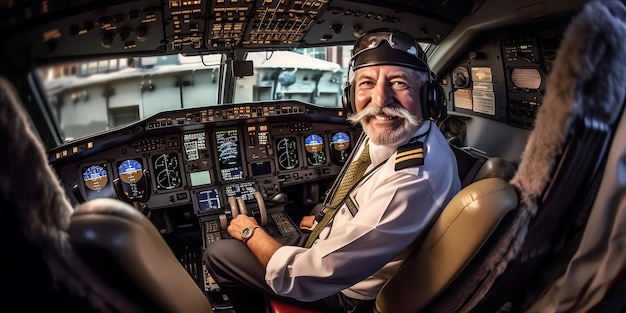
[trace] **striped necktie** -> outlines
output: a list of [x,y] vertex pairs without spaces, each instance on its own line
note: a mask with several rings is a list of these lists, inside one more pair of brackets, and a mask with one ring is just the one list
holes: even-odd
[[313,229],[305,245],[306,248],[310,248],[321,232],[333,218],[337,211],[339,206],[355,183],[360,179],[371,162],[369,151],[369,142],[355,161],[351,162],[334,194],[329,206],[330,207],[324,208],[324,215],[321,221]]

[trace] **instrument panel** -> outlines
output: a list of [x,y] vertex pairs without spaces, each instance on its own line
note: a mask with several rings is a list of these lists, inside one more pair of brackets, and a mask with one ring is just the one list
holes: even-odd
[[483,117],[499,121],[519,129],[533,129],[537,111],[541,106],[547,82],[560,42],[562,34],[561,28],[569,22],[565,20],[549,27],[531,25],[521,30],[512,30],[505,35],[493,36],[485,36],[489,41],[478,43],[469,50],[466,58],[458,62],[446,79],[451,83],[443,88],[449,88],[454,111]]
[[[162,113],[151,118],[99,136],[80,140],[50,152],[51,164],[59,171],[64,187],[76,203],[102,197],[119,198],[128,202],[141,202],[151,209],[191,204],[197,216],[221,213],[232,214],[233,198],[240,204],[247,204],[253,210],[258,207],[257,191],[270,208],[274,204],[272,198],[285,187],[336,176],[347,159],[361,131],[347,122],[338,109],[320,108],[293,101],[272,104],[272,113],[263,109],[267,104],[252,104],[241,110],[233,107],[217,108],[185,109]],[[246,112],[262,112],[254,116]]]

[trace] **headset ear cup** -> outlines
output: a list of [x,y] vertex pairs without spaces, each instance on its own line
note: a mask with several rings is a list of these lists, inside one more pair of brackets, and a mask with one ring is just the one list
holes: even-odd
[[433,98],[433,107],[436,108],[436,115],[434,111],[432,117],[437,121],[443,121],[447,116],[447,108],[445,98],[445,94],[443,88],[440,84],[436,83],[431,83],[433,90],[432,94]]
[[342,94],[342,102],[344,110],[347,114],[351,114],[356,112],[356,110],[353,103],[352,102],[351,95],[353,91],[351,84],[347,84],[343,87]]
[[422,114],[424,119],[432,119],[436,121],[443,120],[447,115],[447,111],[443,89],[438,83],[428,82],[421,87],[421,92]]

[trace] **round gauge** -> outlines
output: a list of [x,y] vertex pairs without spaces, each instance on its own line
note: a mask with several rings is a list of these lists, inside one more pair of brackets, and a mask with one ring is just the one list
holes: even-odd
[[321,165],[326,162],[326,157],[324,151],[324,139],[320,135],[314,134],[306,136],[304,141],[305,145],[305,148],[307,156],[307,163],[312,166]]
[[526,68],[516,68],[511,71],[510,77],[514,87],[524,89],[539,89],[542,82],[542,78],[539,70],[532,68],[524,69]]
[[180,187],[182,183],[182,181],[179,169],[178,158],[175,153],[164,153],[164,154],[153,156],[154,169],[156,173],[155,177],[156,179],[157,189],[163,190],[167,190],[175,188]]
[[277,139],[276,143],[276,147],[278,159],[278,164],[280,169],[286,170],[295,169],[298,165],[298,155],[297,146],[296,142],[295,137],[288,137],[284,138]]
[[456,88],[466,88],[469,86],[470,80],[469,72],[467,68],[462,66],[460,66],[455,68],[452,72],[452,77],[454,84]]
[[85,168],[83,172],[83,178],[85,186],[91,190],[98,191],[106,186],[108,182],[108,174],[106,169],[101,165],[92,165],[92,166]]
[[348,134],[344,132],[337,132],[332,136],[330,144],[332,148],[331,151],[331,156],[334,163],[341,165],[345,163],[349,155],[351,146],[350,142],[350,138]]
[[349,148],[350,144],[350,139],[348,135],[344,132],[337,132],[332,136],[331,141],[331,142],[333,149],[340,151],[346,150]]
[[118,167],[120,178],[125,183],[129,184],[138,182],[143,177],[142,167],[141,163],[137,160],[133,159],[129,159],[122,162]]
[[310,134],[312,135],[308,135],[305,139],[305,148],[308,152],[315,153],[322,151],[323,147],[323,141],[324,141],[322,137],[316,134]]

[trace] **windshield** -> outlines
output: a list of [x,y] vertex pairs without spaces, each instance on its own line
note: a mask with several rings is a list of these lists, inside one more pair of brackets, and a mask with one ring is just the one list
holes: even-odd
[[[162,56],[115,58],[69,62],[39,67],[35,72],[45,89],[47,104],[64,143],[134,122],[164,111],[186,108],[216,106],[227,104],[290,99],[323,107],[342,108],[341,91],[345,82],[351,46],[331,46],[297,49],[291,51],[264,51],[247,53],[246,62],[226,61],[226,55],[219,54],[187,56],[176,54]],[[246,70],[246,64],[253,69],[241,75],[240,69]],[[236,70],[227,70],[231,66]]]
[[240,77],[236,69],[235,76],[227,77],[227,67],[232,65],[223,54],[187,56],[176,54],[164,56],[108,59],[68,62],[40,67],[36,72],[47,94],[47,103],[59,129],[63,142],[67,142],[147,118],[159,112],[184,108],[215,106],[226,104],[273,100],[290,99],[325,107],[341,107],[341,88],[344,82],[349,58],[349,46],[298,49],[293,51],[277,51],[248,53],[246,60],[252,62],[252,72]]

